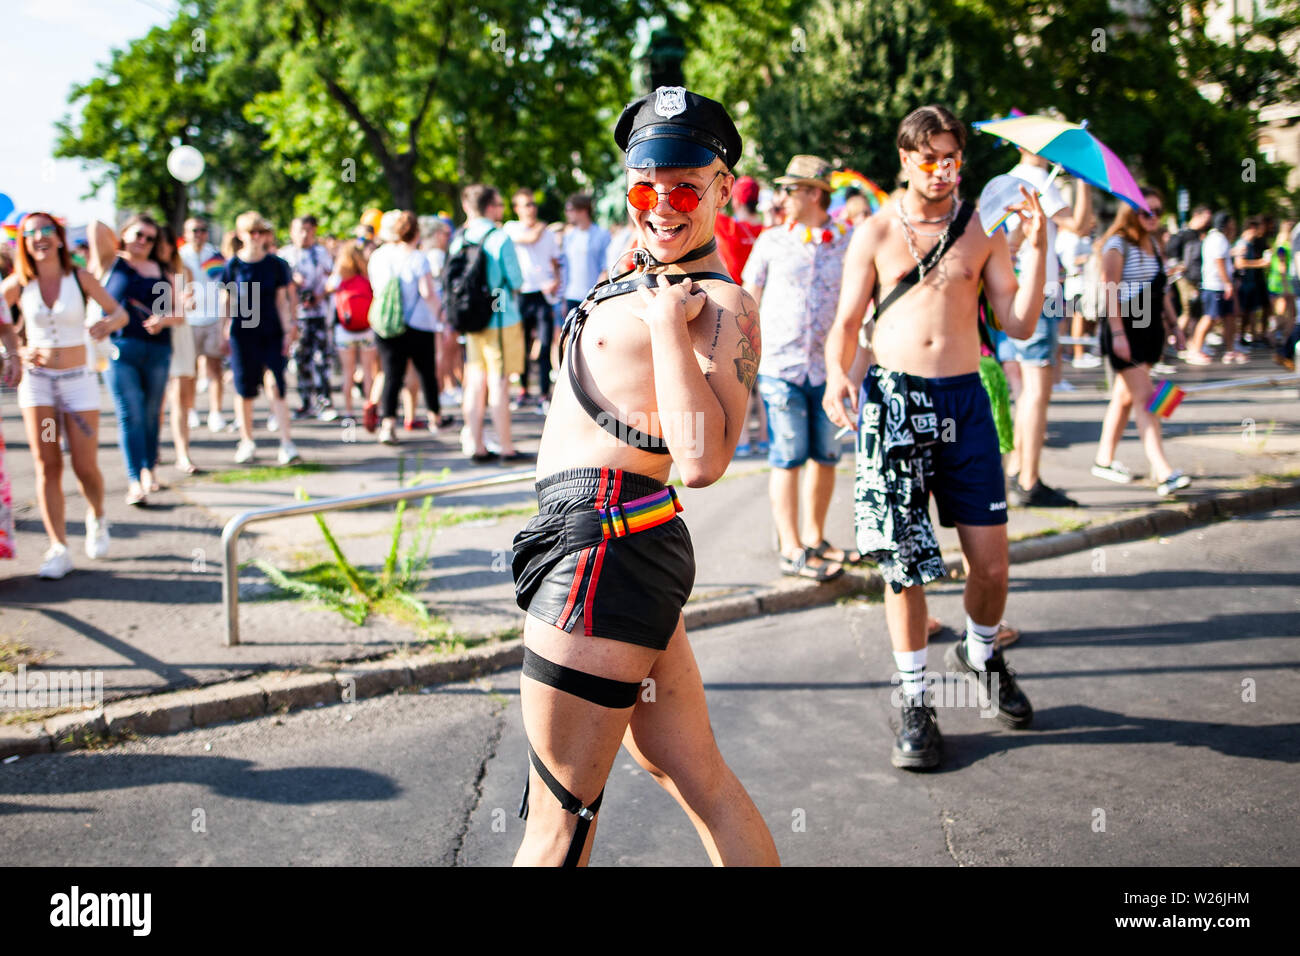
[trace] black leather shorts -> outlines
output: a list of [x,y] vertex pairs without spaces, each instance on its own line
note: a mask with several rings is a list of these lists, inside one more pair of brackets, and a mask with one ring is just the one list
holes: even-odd
[[581,617],[585,634],[665,650],[694,584],[695,560],[689,532],[680,516],[645,530],[619,537],[604,538],[600,508],[637,499],[661,490],[664,484],[642,475],[606,468],[577,468],[557,473],[537,483],[539,512],[514,539],[513,569],[518,607],[542,621],[570,632]]

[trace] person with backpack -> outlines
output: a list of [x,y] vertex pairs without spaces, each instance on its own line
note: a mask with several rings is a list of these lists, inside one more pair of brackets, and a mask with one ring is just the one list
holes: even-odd
[[334,270],[327,281],[324,291],[333,295],[337,322],[334,337],[343,373],[344,421],[355,420],[353,398],[357,365],[361,367],[363,393],[365,397],[364,416],[370,430],[377,426],[378,406],[369,398],[378,366],[375,337],[369,326],[368,315],[373,299],[373,290],[368,278],[366,261],[359,244],[350,241],[340,247]]
[[[463,448],[474,463],[530,461],[533,456],[516,450],[512,440],[508,385],[511,378],[522,375],[525,357],[524,332],[516,296],[524,280],[512,239],[493,221],[501,215],[505,204],[497,188],[477,183],[462,189],[462,206],[468,221],[452,242],[444,274],[447,320],[466,337],[466,352],[463,407],[465,425]],[[500,452],[489,451],[482,436],[486,401],[500,444]]]
[[397,405],[409,362],[413,364],[419,377],[430,414],[430,431],[436,434],[440,410],[436,363],[435,327],[441,306],[426,255],[419,248],[419,225],[415,213],[405,210],[389,210],[381,219],[379,236],[383,244],[371,254],[368,264],[368,274],[374,295],[369,317],[370,325],[375,334],[383,375],[383,388],[380,403],[381,420],[379,442],[390,445],[397,444],[396,427]]

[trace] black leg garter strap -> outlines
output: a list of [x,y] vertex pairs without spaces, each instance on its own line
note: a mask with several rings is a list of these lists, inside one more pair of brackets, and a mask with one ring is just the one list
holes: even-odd
[[[523,675],[580,698],[610,709],[624,709],[635,704],[642,685],[638,682],[623,682],[588,674],[552,662],[524,647]],[[586,842],[587,833],[603,799],[603,790],[589,806],[585,806],[556,779],[539,758],[529,742],[527,746],[530,763],[565,810],[578,816],[577,826],[563,865],[567,867],[577,866]],[[527,776],[519,816],[526,821],[528,813],[529,782]]]

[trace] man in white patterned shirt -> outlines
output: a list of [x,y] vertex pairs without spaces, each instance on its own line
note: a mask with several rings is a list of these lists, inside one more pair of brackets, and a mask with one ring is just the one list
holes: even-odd
[[[824,343],[835,316],[850,228],[830,218],[830,164],[818,157],[803,155],[792,158],[785,175],[776,179],[778,199],[785,213],[784,225],[765,230],[756,240],[743,273],[744,287],[759,304],[764,349],[759,367],[758,390],[766,408],[771,436],[769,463],[772,467],[769,489],[779,540],[781,572],[825,582],[841,575],[844,563],[860,561],[860,555],[831,547],[824,539],[824,525],[834,487],[836,466],[842,452],[835,428],[821,406],[826,379]],[[809,464],[804,486],[801,528],[800,477],[805,464]]]

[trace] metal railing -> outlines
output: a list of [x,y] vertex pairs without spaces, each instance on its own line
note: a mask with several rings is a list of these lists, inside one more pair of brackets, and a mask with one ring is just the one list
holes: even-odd
[[237,545],[240,534],[251,524],[275,519],[394,503],[415,498],[434,497],[459,492],[535,480],[535,469],[509,472],[489,478],[469,478],[347,496],[306,501],[287,505],[263,508],[243,512],[230,519],[223,529],[222,542],[224,557],[223,580],[223,597],[226,626],[226,647],[240,644],[238,612],[239,599]]

